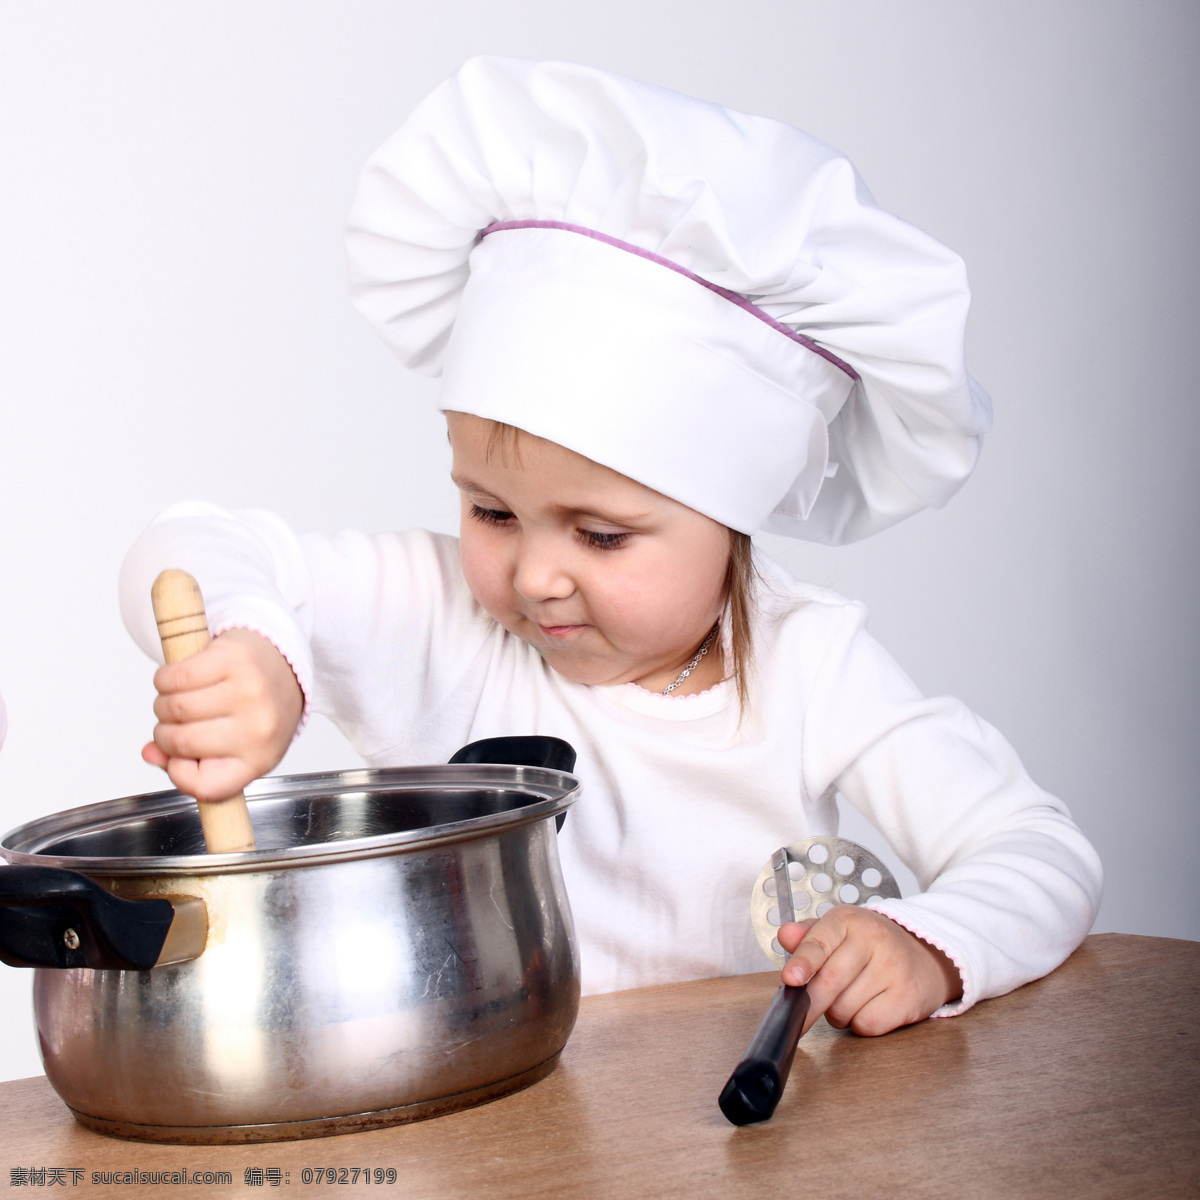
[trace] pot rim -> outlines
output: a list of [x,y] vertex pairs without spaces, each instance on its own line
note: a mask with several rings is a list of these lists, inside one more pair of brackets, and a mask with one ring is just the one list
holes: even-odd
[[398,792],[418,787],[433,787],[451,791],[495,785],[541,797],[518,808],[442,824],[368,837],[238,853],[146,856],[74,856],[39,853],[39,848],[56,842],[68,835],[107,830],[136,820],[169,815],[194,806],[196,801],[176,790],[135,795],[73,808],[32,820],[10,831],[0,842],[0,856],[12,865],[54,866],[90,875],[110,876],[153,875],[190,876],[275,870],[403,853],[493,834],[557,816],[578,798],[580,787],[574,775],[546,768],[485,764],[457,764],[415,767],[375,768],[263,777],[245,788],[246,800],[252,816],[256,805],[282,798],[347,794],[359,791]]

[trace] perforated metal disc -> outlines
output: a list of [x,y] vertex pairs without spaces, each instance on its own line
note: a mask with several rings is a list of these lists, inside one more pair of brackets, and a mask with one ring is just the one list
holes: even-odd
[[[785,847],[796,921],[820,917],[837,904],[861,905],[873,899],[899,898],[901,894],[896,880],[885,864],[867,849],[850,840],[834,836],[813,836]],[[781,968],[787,960],[775,937],[780,923],[773,861],[769,859],[756,880],[751,900],[751,918],[758,942],[773,964]]]

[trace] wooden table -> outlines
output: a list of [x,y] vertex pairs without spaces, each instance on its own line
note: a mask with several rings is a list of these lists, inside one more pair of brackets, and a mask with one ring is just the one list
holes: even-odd
[[[1200,1197],[1200,943],[1104,933],[1090,938],[1057,973],[956,1019],[926,1022],[877,1039],[861,1039],[819,1024],[802,1040],[787,1091],[772,1121],[736,1130],[721,1117],[715,1097],[755,1030],[777,984],[773,974],[717,979],[588,998],[558,1070],[533,1088],[482,1107],[413,1125],[331,1139],[226,1148],[151,1146],[106,1138],[78,1127],[41,1077],[0,1085],[0,1187],[18,1195],[179,1196],[179,1187],[94,1185],[91,1172],[141,1170],[229,1171],[233,1182],[181,1189],[198,1196],[387,1196],[423,1200],[561,1197],[707,1197],[890,1198],[1138,1198]],[[12,1168],[74,1168],[85,1173],[59,1190],[12,1186]],[[395,1168],[397,1183],[365,1184],[348,1182],[354,1168]],[[347,1167],[345,1184],[304,1184],[304,1170]],[[246,1183],[246,1168],[264,1170],[262,1185]]]

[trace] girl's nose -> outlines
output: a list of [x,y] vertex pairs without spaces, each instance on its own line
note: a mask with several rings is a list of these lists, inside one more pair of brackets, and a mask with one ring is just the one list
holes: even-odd
[[575,590],[574,582],[551,539],[524,536],[521,540],[517,555],[513,583],[517,592],[526,599],[535,602],[569,597]]

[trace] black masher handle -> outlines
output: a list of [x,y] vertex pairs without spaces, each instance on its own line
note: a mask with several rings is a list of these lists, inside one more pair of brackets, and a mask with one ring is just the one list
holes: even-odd
[[20,967],[124,969],[143,970],[155,966],[174,918],[174,906],[166,899],[125,899],[117,897],[82,874],[54,867],[11,865],[0,868],[0,961]]
[[793,1062],[804,1021],[810,1005],[806,987],[782,985],[777,991],[742,1060],[738,1063],[720,1095],[718,1102],[722,1112],[731,1123],[738,1126],[764,1121],[772,1116],[784,1090]]
[[[570,773],[575,768],[576,750],[562,738],[539,735],[497,737],[479,740],[468,744],[457,751],[449,760],[450,764],[484,764],[509,765],[544,768]],[[560,831],[567,814],[564,810],[556,816],[556,827]]]

